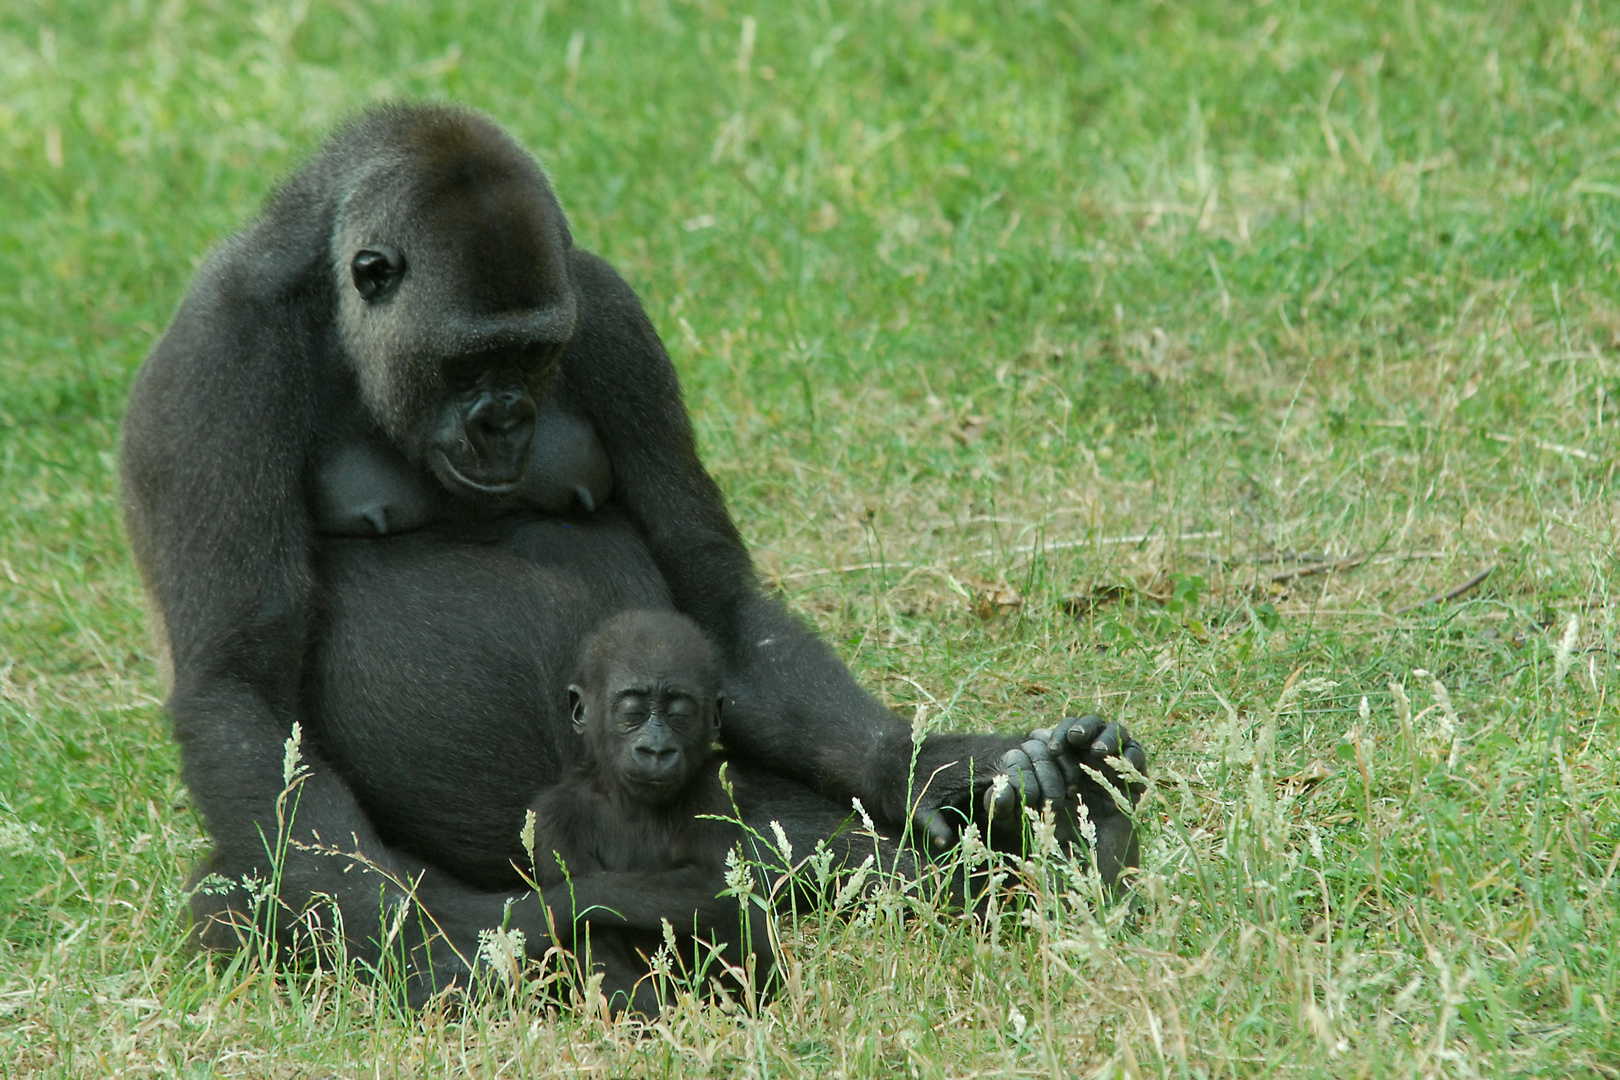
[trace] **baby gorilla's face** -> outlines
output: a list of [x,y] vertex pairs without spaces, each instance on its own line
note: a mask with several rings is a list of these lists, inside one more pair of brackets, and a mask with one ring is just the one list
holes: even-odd
[[720,694],[686,672],[637,670],[635,664],[617,663],[609,665],[600,686],[572,687],[576,724],[585,734],[588,747],[603,775],[633,800],[654,804],[668,802],[683,790],[708,760],[712,742],[719,736]]

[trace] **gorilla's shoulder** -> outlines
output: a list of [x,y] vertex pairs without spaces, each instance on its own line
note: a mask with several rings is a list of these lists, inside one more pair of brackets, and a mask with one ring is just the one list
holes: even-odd
[[603,257],[579,247],[572,247],[568,253],[569,274],[585,309],[598,311],[603,316],[631,314],[645,316],[639,299],[624,278]]
[[629,284],[606,260],[595,254],[576,247],[568,251],[569,274],[579,300],[580,320],[575,342],[588,348],[611,348],[616,352],[628,349],[643,354],[662,365],[669,362],[655,329],[640,300]]

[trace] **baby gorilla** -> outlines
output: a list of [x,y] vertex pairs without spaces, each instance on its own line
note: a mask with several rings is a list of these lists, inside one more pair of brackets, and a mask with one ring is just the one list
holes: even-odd
[[[612,1010],[657,1015],[665,988],[652,977],[648,957],[665,942],[664,921],[674,929],[680,965],[689,972],[721,973],[709,945],[733,970],[744,970],[753,956],[753,989],[768,988],[775,963],[764,912],[735,897],[724,897],[727,855],[745,838],[739,825],[715,818],[737,816],[710,751],[721,730],[721,663],[717,651],[690,618],[672,611],[635,611],[612,618],[588,640],[569,693],[574,727],[585,739],[585,758],[573,776],[543,792],[534,802],[534,872],[543,892],[590,882],[592,895],[608,899],[577,916],[589,929],[588,937],[575,931],[576,954],[604,976],[601,988]],[[558,926],[558,937],[568,941],[569,928]],[[730,976],[720,980],[737,990],[739,983]]]

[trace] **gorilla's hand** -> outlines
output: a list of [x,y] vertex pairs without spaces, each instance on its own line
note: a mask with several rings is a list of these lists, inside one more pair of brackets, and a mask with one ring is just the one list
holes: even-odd
[[[994,846],[1007,850],[1021,850],[1025,828],[1023,805],[1039,809],[1050,800],[1058,810],[1058,838],[1066,844],[1078,839],[1074,799],[1078,794],[1098,832],[1099,856],[1106,853],[1110,861],[1134,866],[1134,828],[1125,810],[1134,805],[1145,788],[1138,776],[1122,774],[1109,759],[1125,760],[1142,776],[1146,771],[1147,754],[1123,725],[1091,716],[1064,719],[1053,728],[1033,731],[1025,741],[1009,750],[1001,737],[930,735],[916,773],[929,779],[913,807],[915,833],[935,855],[957,844],[962,826],[975,819]],[[984,741],[1001,753],[994,772],[955,767],[968,758],[988,764]],[[973,739],[980,744],[971,746],[951,740]]]
[[[998,774],[1007,777],[1005,785],[994,782],[984,795],[984,808],[995,826],[1022,828],[1021,806],[1041,807],[1047,800],[1061,808],[1072,808],[1074,795],[1079,795],[1093,820],[1117,814],[1123,799],[1133,806],[1145,787],[1138,778],[1117,770],[1109,759],[1121,759],[1129,763],[1140,777],[1146,775],[1147,754],[1124,725],[1094,716],[1064,718],[1055,728],[1034,730],[1023,744],[1007,752],[998,763]],[[1074,814],[1059,813],[1060,839],[1074,840]],[[1096,779],[1099,773],[1111,791]]]

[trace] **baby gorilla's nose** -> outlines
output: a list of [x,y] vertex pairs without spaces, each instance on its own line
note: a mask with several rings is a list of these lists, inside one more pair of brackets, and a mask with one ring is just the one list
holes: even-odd
[[647,779],[660,779],[672,773],[679,764],[680,752],[678,747],[666,744],[641,744],[634,747],[633,751],[637,767]]

